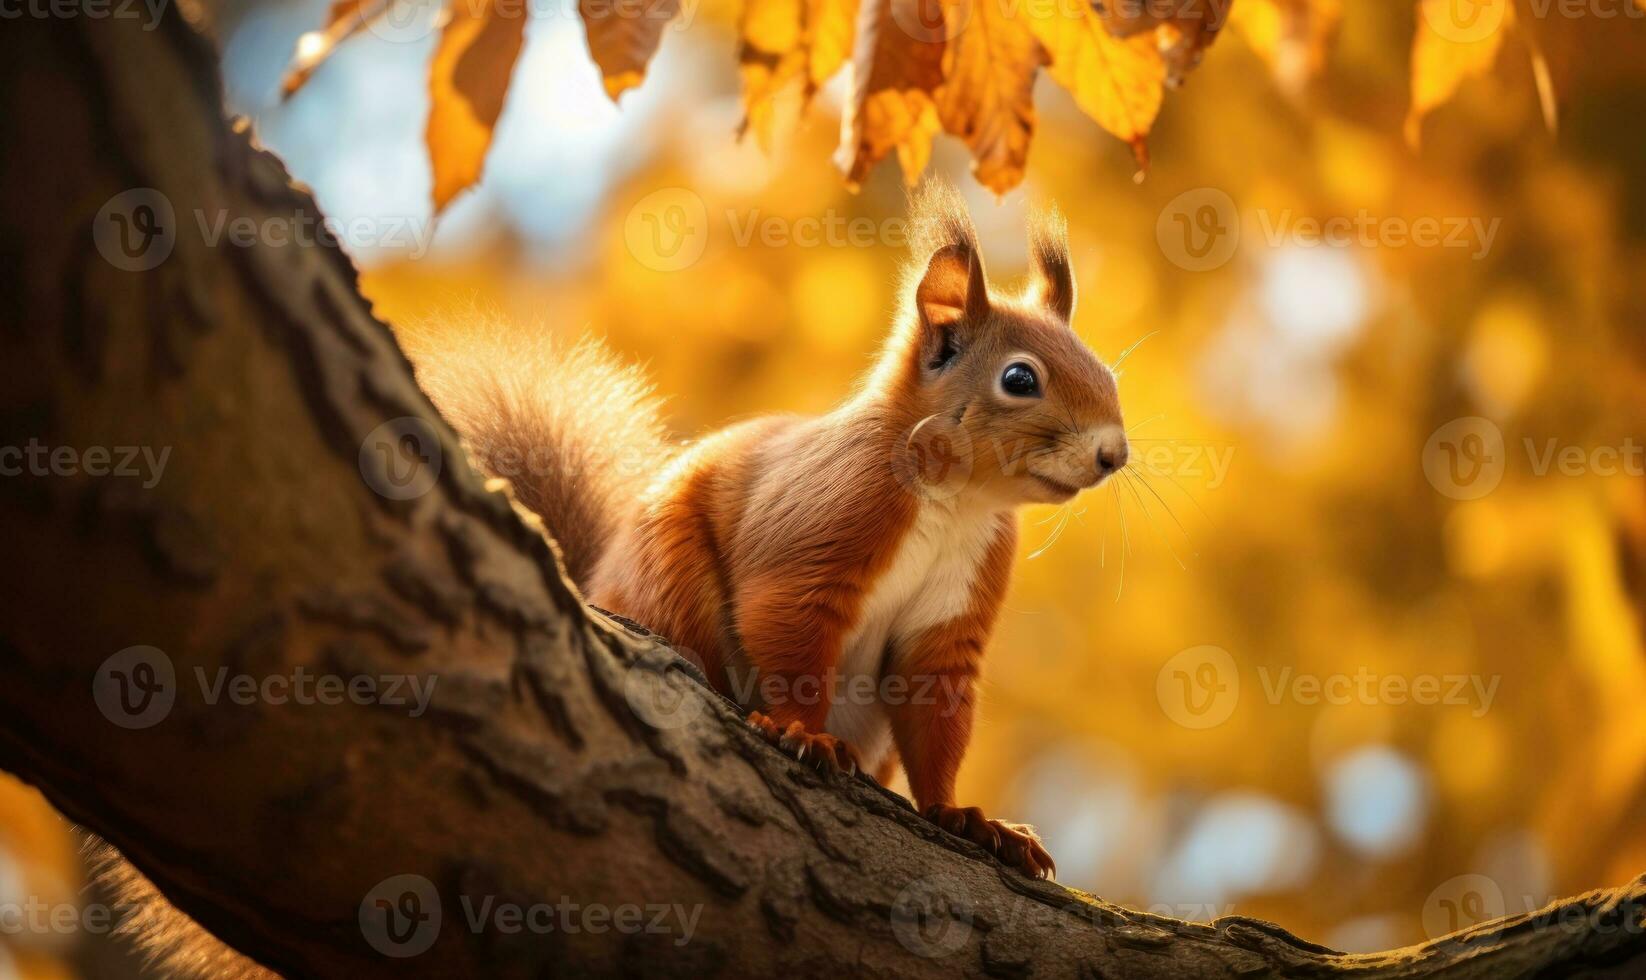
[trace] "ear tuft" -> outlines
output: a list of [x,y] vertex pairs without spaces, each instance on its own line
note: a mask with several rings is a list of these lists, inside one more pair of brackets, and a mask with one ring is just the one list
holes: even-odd
[[1071,322],[1076,298],[1076,292],[1069,253],[1067,221],[1055,207],[1032,220],[1030,232],[1030,251],[1033,268],[1033,293],[1039,304],[1065,322]]
[[923,366],[940,369],[971,341],[973,333],[983,325],[990,312],[985,273],[974,229],[962,198],[950,185],[935,179],[927,181],[911,201],[910,246],[920,271],[913,299],[920,332],[918,348]]
[[974,253],[978,253],[977,236],[964,200],[955,188],[943,180],[931,177],[911,197],[910,208],[909,245],[915,261],[924,265],[939,251],[950,246],[961,246]]

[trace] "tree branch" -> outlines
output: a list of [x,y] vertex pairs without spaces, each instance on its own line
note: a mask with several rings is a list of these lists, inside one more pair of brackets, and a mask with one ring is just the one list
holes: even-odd
[[[405,357],[359,295],[352,265],[335,246],[207,241],[218,220],[297,225],[319,219],[313,199],[223,117],[213,51],[170,6],[156,31],[124,17],[39,20],[0,33],[5,169],[0,185],[0,445],[39,452],[0,459],[24,471],[0,480],[0,532],[11,548],[0,578],[8,596],[0,630],[0,764],[39,785],[63,812],[110,839],[181,907],[230,944],[278,970],[305,975],[535,975],[566,964],[592,975],[832,974],[847,967],[898,978],[954,975],[1487,977],[1646,967],[1646,879],[1385,955],[1343,956],[1242,916],[1200,925],[1132,911],[1013,872],[919,818],[902,799],[861,778],[828,780],[775,752],[658,639],[585,609],[538,529],[469,470],[455,439],[414,385]],[[267,687],[243,706],[215,678],[298,678],[337,676],[375,692],[370,704],[280,704]],[[501,907],[570,904],[611,909],[606,929],[507,929]],[[425,457],[408,475],[379,454],[385,422]],[[129,446],[152,465],[138,476],[90,475],[100,446],[117,468]],[[426,712],[388,696],[395,680],[433,686]],[[121,200],[125,226],[100,208],[135,187],[157,194]],[[645,912],[638,929],[616,909],[661,904]]]

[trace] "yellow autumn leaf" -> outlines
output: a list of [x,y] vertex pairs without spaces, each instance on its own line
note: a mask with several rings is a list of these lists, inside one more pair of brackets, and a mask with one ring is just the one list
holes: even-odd
[[779,99],[792,88],[798,88],[799,101],[804,106],[824,82],[839,70],[851,51],[858,0],[746,0],[740,20],[739,66],[744,80],[745,128],[754,130],[764,146],[770,144]]
[[1420,141],[1423,116],[1450,99],[1465,80],[1483,75],[1490,70],[1498,55],[1505,34],[1514,21],[1513,0],[1420,0],[1411,64],[1412,92],[1411,104],[1405,127],[1406,140],[1415,147]]
[[430,110],[425,135],[433,173],[433,207],[437,214],[460,192],[478,181],[523,40],[527,7],[512,3],[499,6],[498,0],[454,0],[447,15],[429,71]]
[[809,45],[809,87],[814,90],[819,87],[838,71],[852,54],[859,0],[807,0],[807,22],[806,39]]
[[1036,118],[1033,97],[1034,81],[1047,56],[1023,18],[1009,16],[1003,3],[992,0],[950,0],[944,7],[952,29],[943,57],[944,80],[935,97],[936,114],[948,132],[964,140],[974,155],[973,171],[979,181],[1001,195],[1021,182]]
[[943,82],[943,59],[947,29],[941,8],[931,0],[864,0],[860,9],[848,84],[841,143],[835,160],[851,185],[861,184],[874,164],[896,148],[906,169],[917,163],[923,168],[929,151],[934,115],[932,95]]
[[601,72],[608,96],[615,100],[625,91],[640,84],[644,77],[648,63],[658,48],[663,31],[679,12],[679,0],[579,0],[578,9],[584,24],[591,57]]
[[739,66],[743,81],[745,111],[743,129],[756,131],[762,145],[769,148],[778,97],[801,77],[807,57],[802,46],[804,0],[746,0],[740,21]]
[[1028,0],[1024,5],[1031,28],[1050,56],[1049,74],[1073,95],[1078,105],[1107,131],[1131,144],[1141,167],[1147,163],[1146,138],[1161,105],[1166,71],[1152,31],[1141,31],[1125,38],[1114,36],[1088,4],[1061,0]]
[[906,183],[912,187],[917,183],[929,164],[933,141],[942,127],[936,107],[924,95],[910,95],[910,106],[916,110],[914,122],[906,131],[903,139],[897,146],[899,164]]
[[849,122],[843,129],[843,140],[837,152],[836,162],[851,187],[857,187],[865,180],[872,167],[895,149],[906,180],[911,185],[917,182],[930,159],[932,142],[941,127],[931,96],[925,92],[889,89],[870,94],[852,112]]

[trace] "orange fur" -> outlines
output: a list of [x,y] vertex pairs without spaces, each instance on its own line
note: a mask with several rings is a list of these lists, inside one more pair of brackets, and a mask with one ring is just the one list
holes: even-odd
[[[725,673],[735,655],[745,655],[761,676],[789,683],[827,684],[843,635],[870,580],[885,565],[913,507],[885,467],[886,441],[876,421],[842,416],[808,420],[774,417],[729,430],[693,447],[650,496],[634,527],[616,541],[596,568],[589,587],[590,601],[642,622],[699,656],[706,672],[725,693],[735,693]],[[767,706],[780,725],[799,720],[814,730],[822,728],[827,703],[806,706],[789,700]]]

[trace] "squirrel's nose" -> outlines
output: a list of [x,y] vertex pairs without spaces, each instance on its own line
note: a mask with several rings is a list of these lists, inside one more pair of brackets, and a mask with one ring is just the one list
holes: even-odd
[[1125,466],[1129,459],[1129,446],[1123,435],[1111,441],[1105,440],[1098,450],[1096,456],[1096,467],[1099,477],[1106,477],[1116,472]]

